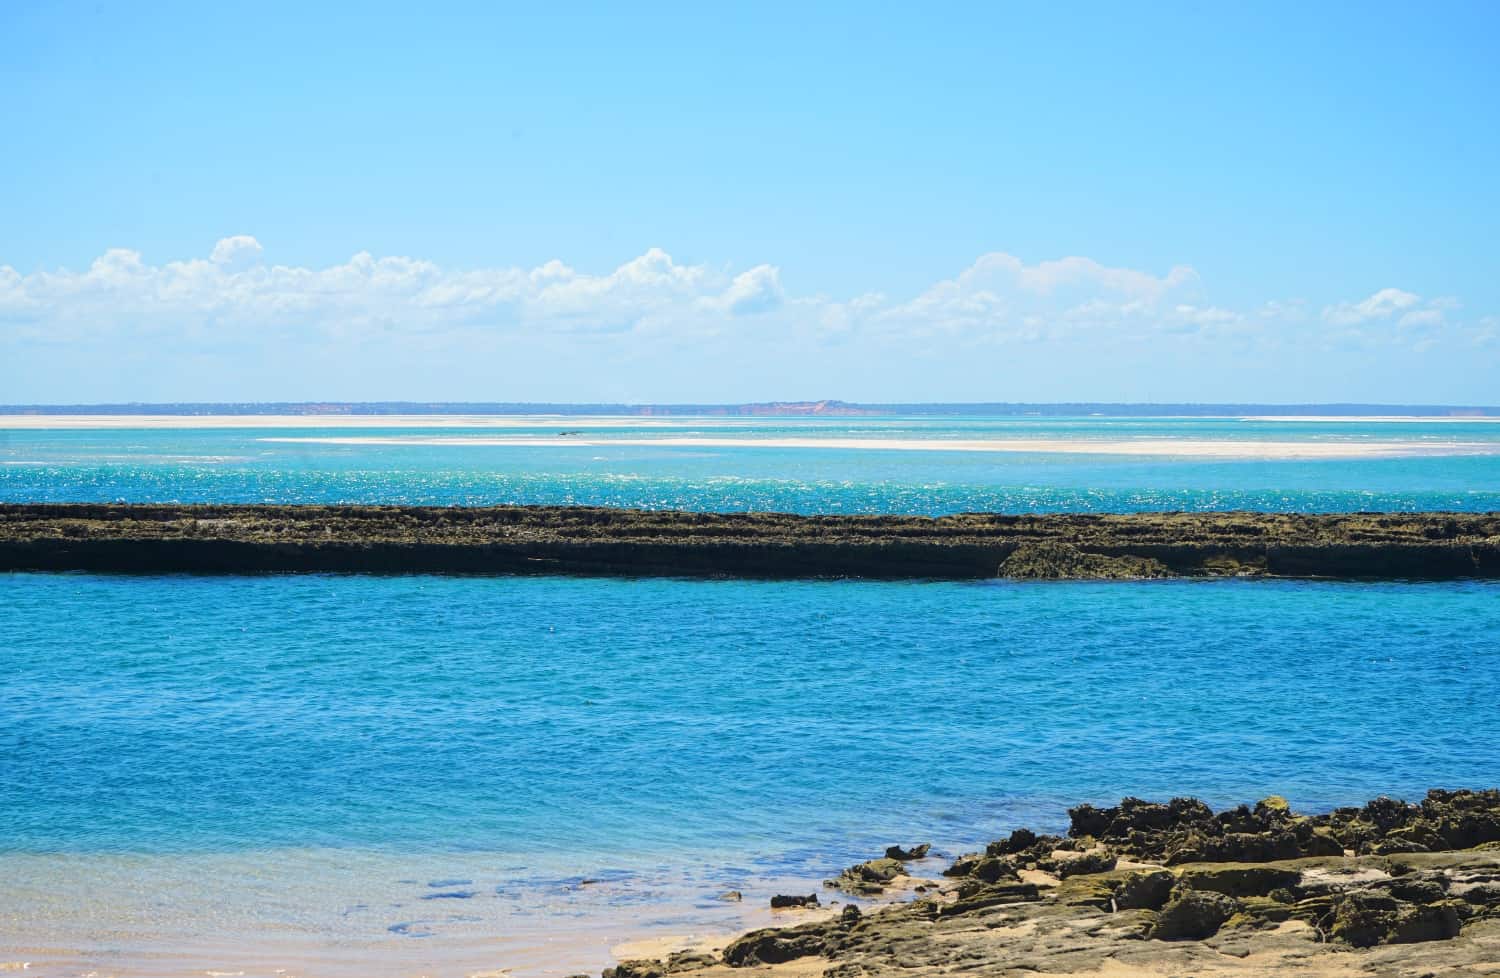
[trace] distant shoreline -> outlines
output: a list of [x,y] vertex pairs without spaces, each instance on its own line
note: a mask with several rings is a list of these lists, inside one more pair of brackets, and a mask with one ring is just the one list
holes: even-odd
[[1318,420],[1327,418],[1437,420],[1500,419],[1500,405],[1325,403],[1270,404],[1247,402],[1202,403],[1058,402],[852,402],[824,399],[819,400],[724,403],[440,402],[403,401],[161,402],[74,404],[0,404],[0,416],[308,416],[326,418],[400,416],[463,416],[744,417],[863,417],[886,416],[917,417],[1207,417],[1259,419]]

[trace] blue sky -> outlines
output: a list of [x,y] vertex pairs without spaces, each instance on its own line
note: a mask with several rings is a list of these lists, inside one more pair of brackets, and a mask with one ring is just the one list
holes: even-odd
[[0,401],[337,398],[730,400],[829,396],[869,400],[1255,400],[1500,402],[1500,264],[1494,244],[1500,167],[1500,8],[1493,4],[1013,5],[651,5],[542,9],[547,5],[142,5],[10,3],[0,8]]

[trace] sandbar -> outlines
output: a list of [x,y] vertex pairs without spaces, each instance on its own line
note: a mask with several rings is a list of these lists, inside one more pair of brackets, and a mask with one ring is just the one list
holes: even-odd
[[468,437],[438,436],[296,436],[260,438],[262,442],[355,446],[534,447],[566,447],[603,448],[616,447],[809,449],[871,451],[936,451],[1007,454],[1026,453],[1241,459],[1347,459],[1500,454],[1500,442],[1414,441],[1389,440],[1375,441],[1302,441],[1174,439],[1164,438],[1116,439],[1057,438],[1015,439],[938,439],[809,437],[746,438],[681,436],[644,438],[624,437],[548,436]]

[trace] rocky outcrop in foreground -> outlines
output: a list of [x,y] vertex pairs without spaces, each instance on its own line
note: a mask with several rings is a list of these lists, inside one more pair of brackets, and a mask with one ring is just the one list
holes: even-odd
[[[916,900],[867,911],[850,902],[822,919],[744,934],[721,948],[693,948],[659,960],[629,961],[605,972],[605,978],[655,978],[680,972],[695,978],[727,978],[764,965],[774,974],[842,978],[955,975],[1184,975],[1456,976],[1500,974],[1500,791],[1433,791],[1415,806],[1385,798],[1318,816],[1296,816],[1279,797],[1217,813],[1193,798],[1154,803],[1129,798],[1112,808],[1077,807],[1067,837],[1039,835],[1023,829],[950,863],[940,879],[912,886]],[[899,880],[908,864],[889,857],[851,868],[828,885],[869,895]]]
[[0,570],[20,569],[221,573],[320,571],[391,573],[417,572],[795,577],[1090,579],[1250,576],[1441,579],[1500,576],[1500,514],[1435,513],[1275,514],[1248,512],[1030,515],[962,514],[940,518],[644,511],[583,507],[426,507],[90,504],[0,504]]

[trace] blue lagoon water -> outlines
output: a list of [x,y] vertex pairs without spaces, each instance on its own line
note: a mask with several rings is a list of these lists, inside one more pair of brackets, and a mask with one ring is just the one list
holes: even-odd
[[[0,898],[0,959],[32,960],[37,946],[67,948],[34,973],[194,974],[227,969],[260,975],[321,960],[321,974],[472,974],[501,965],[538,975],[605,966],[614,942],[645,933],[711,933],[750,923],[770,893],[799,890],[894,841],[932,841],[950,855],[1019,825],[1059,829],[1071,803],[1194,793],[1220,805],[1282,792],[1305,810],[1446,786],[1500,782],[1500,585],[1281,582],[1001,583],[769,582],[408,577],[149,578],[16,574],[0,578],[0,873],[8,883]],[[726,888],[746,892],[745,911],[711,899]]]
[[161,578],[15,574],[0,578],[0,642],[7,681],[0,693],[2,847],[30,851],[182,851],[301,845],[566,852],[583,869],[645,851],[681,857],[815,847],[836,862],[913,833],[968,845],[1025,819],[1058,826],[1064,803],[1188,791],[1223,804],[1280,792],[1307,807],[1495,779],[1499,760],[1485,734],[1500,722],[1500,588],[1493,584],[1352,584],[1292,582],[885,583],[329,576]]
[[[777,582],[408,576],[148,577],[13,573],[0,577],[0,961],[33,960],[33,974],[187,975],[211,970],[332,975],[566,973],[607,965],[614,942],[646,933],[713,933],[757,921],[769,893],[802,887],[894,842],[930,841],[952,854],[1019,825],[1061,829],[1071,803],[1190,793],[1223,805],[1281,792],[1303,809],[1500,781],[1500,585],[1235,581],[1107,583]],[[765,448],[353,445],[264,442],[267,431],[7,431],[0,447],[0,498],[422,502],[562,502],[822,512],[1265,507],[1269,509],[1500,508],[1496,455],[1281,461]],[[1275,437],[1496,439],[1495,425],[1399,425],[1279,427]],[[1242,437],[1233,422],[1140,422],[1155,437]],[[943,438],[1002,421],[932,424],[923,437]],[[853,429],[878,438],[920,423],[885,422]],[[1080,438],[1120,434],[1096,421],[1075,423]],[[727,888],[746,892],[742,908],[712,899]]]

